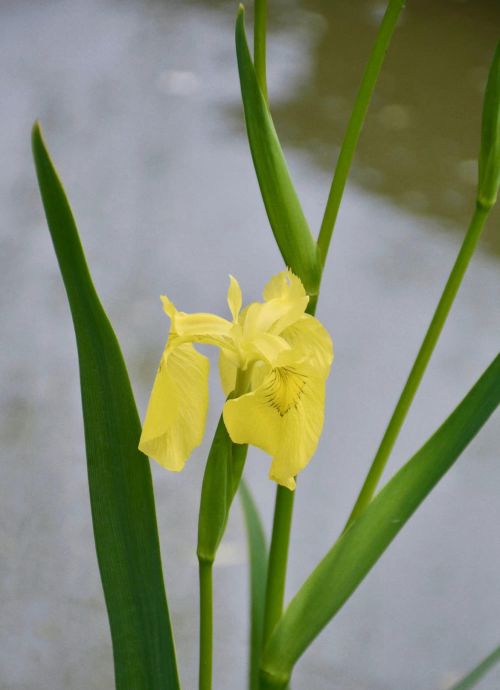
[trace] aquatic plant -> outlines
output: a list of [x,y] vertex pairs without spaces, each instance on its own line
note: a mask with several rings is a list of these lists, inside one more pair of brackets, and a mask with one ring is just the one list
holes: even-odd
[[[164,309],[172,325],[159,367],[142,430],[120,347],[93,285],[70,206],[37,124],[33,128],[33,151],[42,199],[71,310],[77,340],[91,505],[96,548],[112,636],[116,686],[120,690],[179,690],[180,685],[163,576],[148,454],[169,470],[179,471],[204,434],[208,397],[208,361],[192,344],[207,343],[220,348],[220,378],[227,397],[207,460],[201,492],[197,551],[200,577],[200,690],[212,688],[212,570],[236,492],[240,492],[248,536],[251,583],[249,677],[250,690],[278,690],[288,687],[295,664],[325,625],[336,615],[411,516],[457,459],[500,403],[500,356],[496,357],[462,401],[422,447],[376,493],[387,462],[435,348],[497,194],[500,181],[500,45],[495,52],[485,92],[476,202],[465,237],[393,414],[342,533],[285,608],[284,597],[289,541],[297,476],[313,457],[323,423],[325,382],[334,356],[330,337],[315,315],[323,273],[352,160],[384,59],[404,4],[403,0],[389,2],[359,89],[338,158],[317,241],[309,228],[290,175],[270,111],[266,79],[266,0],[256,0],[253,58],[247,43],[242,6],[236,19],[236,50],[245,120],[250,149],[271,229],[284,261],[284,271],[270,280],[264,291],[264,301],[243,308],[239,283],[231,276],[227,301],[232,319],[209,314],[185,314],[163,297]],[[256,503],[242,477],[249,443],[272,455],[270,478],[277,483],[272,539],[268,549]],[[456,686],[455,690],[471,689],[500,656],[498,648]]]

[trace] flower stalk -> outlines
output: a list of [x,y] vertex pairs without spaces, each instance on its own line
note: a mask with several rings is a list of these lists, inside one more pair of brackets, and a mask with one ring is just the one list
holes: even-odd
[[265,646],[282,614],[284,601],[289,546],[295,493],[284,487],[278,485],[277,489],[272,536],[270,550],[266,591],[263,636],[263,645]]
[[473,254],[490,210],[477,203],[466,235],[426,334],[389,423],[361,490],[346,524],[346,530],[366,507],[373,497],[389,457],[414,398],[433,352]]
[[[317,242],[320,265],[324,266],[335,224],[350,168],[365,118],[382,65],[384,58],[404,5],[404,0],[390,0],[376,39],[350,118],[339,156]],[[270,548],[266,595],[263,642],[264,647],[283,611],[290,534],[293,514],[294,494],[278,485],[276,493],[272,538]],[[265,24],[256,21],[255,30],[255,46],[265,44]],[[255,53],[255,67],[259,84],[266,84],[265,69],[265,61],[257,61],[257,53]],[[313,316],[317,307],[318,294],[311,296],[307,311]],[[272,685],[272,678],[261,681],[261,688],[287,687],[283,685]]]
[[380,72],[383,62],[404,4],[406,0],[390,0],[377,35],[374,46],[363,76],[341,147],[324,214],[317,242],[321,267],[325,265],[327,255],[354,154],[356,150],[364,122]]
[[199,661],[199,690],[211,690],[212,686],[212,658],[213,636],[213,609],[212,578],[213,562],[200,560],[199,565],[200,616]]
[[483,104],[482,128],[479,161],[479,174],[475,208],[467,232],[415,361],[360,492],[345,527],[346,530],[366,507],[373,497],[389,457],[419,386],[480,237],[489,214],[496,201],[500,182],[500,42],[494,54],[487,82]]

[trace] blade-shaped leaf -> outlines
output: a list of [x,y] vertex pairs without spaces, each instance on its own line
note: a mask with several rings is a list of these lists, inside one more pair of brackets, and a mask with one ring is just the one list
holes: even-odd
[[266,591],[267,569],[267,547],[264,531],[258,510],[249,488],[243,479],[240,485],[240,495],[246,527],[250,570],[250,642],[249,675],[249,690],[259,690],[259,669],[262,646],[264,612]]
[[450,690],[470,690],[476,686],[487,672],[491,670],[496,664],[500,663],[500,645],[484,659],[468,674],[456,684],[451,687]]
[[500,403],[500,358],[499,354],[455,410],[428,441],[386,485],[346,532],[340,538],[315,569],[293,599],[273,634],[265,650],[262,668],[266,688],[285,688],[294,664],[312,641],[337,612],[357,587],[416,509],[451,466]]
[[240,482],[245,462],[247,451],[247,445],[241,445],[233,443],[228,434],[221,414],[211,446],[205,469],[201,495],[198,526],[198,539],[197,554],[200,561],[207,562],[213,562],[219,545],[224,534],[232,503]]
[[[118,342],[93,286],[73,216],[63,188],[43,140],[39,125],[35,124],[32,135],[32,147],[41,194],[50,231],[68,297],[77,341],[92,517],[97,554],[112,635],[116,688],[120,690],[175,690],[179,689],[174,648],[163,579],[149,460],[137,448],[140,432],[140,424],[128,376]],[[64,452],[61,448],[61,463]]]
[[310,295],[316,295],[319,287],[320,271],[317,249],[293,185],[274,125],[265,98],[260,89],[246,39],[243,8],[240,6],[236,24],[236,45],[240,82],[248,137],[252,156],[262,196],[273,233],[286,265],[300,277]]

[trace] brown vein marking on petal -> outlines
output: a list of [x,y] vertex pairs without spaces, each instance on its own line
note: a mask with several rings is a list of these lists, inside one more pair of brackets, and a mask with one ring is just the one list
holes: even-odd
[[270,375],[270,380],[266,387],[264,394],[265,399],[268,404],[277,411],[282,418],[292,409],[297,408],[307,381],[307,375],[298,372],[291,367],[280,367],[273,370]]

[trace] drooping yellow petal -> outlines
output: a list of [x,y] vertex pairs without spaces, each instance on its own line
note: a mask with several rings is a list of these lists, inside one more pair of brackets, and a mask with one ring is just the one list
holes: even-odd
[[197,352],[191,344],[185,343],[172,349],[167,346],[162,358],[154,384],[147,410],[139,446],[140,450],[166,468],[172,471],[180,471],[191,453],[201,442],[204,434],[208,403],[208,386],[209,362],[207,358]]
[[292,348],[301,352],[308,360],[312,364],[326,372],[327,375],[333,360],[333,346],[331,338],[328,332],[318,319],[308,314],[304,314],[301,318],[282,331],[281,338],[288,342]]
[[177,346],[184,342],[197,342],[222,347],[233,348],[233,339],[231,335],[233,327],[233,323],[223,318],[213,314],[207,313],[194,313],[190,314],[177,310],[171,301],[167,297],[161,296],[164,310],[171,319],[171,335],[175,337],[175,342],[171,344]]
[[227,430],[233,442],[241,444],[246,443],[257,446],[272,456],[270,478],[292,490],[295,488],[295,476],[307,465],[315,450],[322,430],[324,413],[325,383],[326,375],[318,375],[314,367],[302,362],[295,365],[289,364],[271,370],[264,378],[260,386],[252,392],[235,399],[226,402],[223,414]]
[[242,294],[240,286],[237,280],[231,275],[229,276],[230,282],[228,290],[227,299],[228,305],[233,318],[233,322],[237,322],[242,305]]

